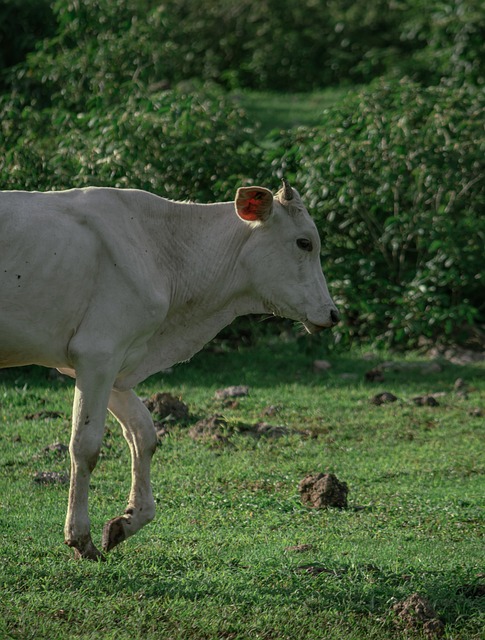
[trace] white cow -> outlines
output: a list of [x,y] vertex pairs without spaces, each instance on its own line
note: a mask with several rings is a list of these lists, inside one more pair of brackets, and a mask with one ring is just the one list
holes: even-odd
[[316,228],[296,191],[285,181],[277,196],[260,186],[238,188],[234,202],[205,205],[174,202],[143,191],[108,188],[75,189],[59,192],[0,192],[0,368],[36,364],[55,368],[76,378],[70,447],[71,481],[64,539],[79,557],[94,559],[103,557],[91,540],[88,512],[88,491],[90,476],[96,464],[102,440],[107,408],[119,421],[132,455],[132,485],[126,513],[105,523],[101,547],[107,552],[154,518],[154,504],[150,482],[150,462],[157,443],[151,415],[131,388],[151,374],[190,358],[237,316],[252,313],[271,313],[302,322],[310,334],[335,324],[339,316],[327,288],[320,264],[320,242]]

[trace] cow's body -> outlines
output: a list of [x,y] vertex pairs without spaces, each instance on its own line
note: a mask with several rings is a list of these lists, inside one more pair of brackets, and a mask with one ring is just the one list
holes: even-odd
[[106,523],[102,546],[108,550],[152,519],[154,508],[149,479],[150,459],[156,444],[153,426],[149,413],[131,389],[140,381],[155,372],[191,357],[238,315],[269,312],[302,321],[311,333],[336,322],[336,311],[327,290],[319,262],[319,241],[315,227],[299,198],[288,186],[274,198],[265,188],[253,187],[239,189],[235,203],[200,205],[173,202],[142,191],[99,188],[44,193],[0,192],[0,367],[36,364],[57,368],[76,378],[71,447],[71,486],[65,541],[84,557],[100,557],[90,538],[87,504],[88,481],[99,451],[107,406],[121,423],[133,457],[133,483],[127,513]]

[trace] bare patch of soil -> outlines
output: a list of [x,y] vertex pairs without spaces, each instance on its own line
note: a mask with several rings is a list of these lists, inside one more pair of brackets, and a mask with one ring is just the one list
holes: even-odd
[[453,386],[455,391],[461,391],[467,388],[467,384],[463,378],[457,378],[455,381]]
[[481,408],[475,407],[469,411],[469,415],[472,417],[482,417],[484,416],[484,412]]
[[301,480],[298,487],[302,503],[313,508],[324,508],[328,507],[347,508],[347,497],[349,489],[346,483],[339,480],[335,475],[330,473],[326,474],[319,473],[315,475],[309,475]]
[[266,436],[264,437],[277,438],[289,434],[290,430],[284,426],[277,426],[264,422],[259,422],[252,425],[242,424],[239,425],[239,431],[243,433],[257,437]]
[[315,373],[318,373],[327,371],[332,368],[332,365],[329,361],[325,360],[315,360],[313,363],[313,368]]
[[262,416],[271,417],[275,416],[276,414],[280,412],[282,407],[278,405],[270,405],[266,407],[265,407],[261,413]]

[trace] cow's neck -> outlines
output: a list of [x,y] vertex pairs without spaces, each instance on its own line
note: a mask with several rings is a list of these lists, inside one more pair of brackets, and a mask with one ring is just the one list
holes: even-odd
[[214,337],[237,316],[265,311],[263,305],[252,292],[241,264],[240,257],[252,232],[248,226],[237,218],[233,203],[225,203],[214,205],[191,205],[164,201],[165,207],[157,222],[150,230],[152,239],[156,241],[160,249],[157,260],[160,277],[163,282],[169,273],[170,289],[170,306],[168,314],[148,344],[148,352],[143,365],[125,380],[126,384],[135,384],[151,373],[189,359]]
[[249,313],[259,313],[264,311],[260,301],[250,292],[250,284],[242,267],[240,257],[252,232],[250,228],[236,216],[233,203],[223,203],[212,205],[199,205],[170,202],[164,218],[162,245],[165,249],[159,258],[161,271],[169,269],[171,276],[171,312],[177,315],[181,313],[196,316],[207,314],[226,312],[233,317]]

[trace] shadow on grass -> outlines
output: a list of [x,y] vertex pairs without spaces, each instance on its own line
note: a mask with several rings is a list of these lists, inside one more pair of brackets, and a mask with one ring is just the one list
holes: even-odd
[[[440,371],[427,371],[425,358],[412,358],[398,354],[372,353],[364,357],[357,351],[335,351],[329,354],[314,340],[309,339],[307,344],[303,339],[290,342],[273,341],[253,346],[219,352],[211,345],[195,356],[188,362],[173,366],[169,379],[163,372],[150,377],[147,382],[163,388],[165,381],[169,381],[170,386],[180,385],[206,387],[241,384],[264,388],[294,383],[335,388],[346,388],[366,386],[371,390],[390,384],[417,386],[451,386],[459,376],[468,380],[485,380],[485,367],[478,365],[456,365],[444,360],[440,360]],[[0,383],[20,387],[27,386],[45,388],[72,383],[69,378],[55,374],[55,370],[34,366],[0,370]],[[382,370],[384,381],[370,382],[366,379],[366,373],[387,361],[405,362],[404,366]],[[314,360],[326,359],[332,367],[325,371],[315,371]]]
[[[205,567],[201,558],[184,559],[166,555],[154,555],[150,569],[146,557],[138,562],[136,558],[111,557],[105,566],[107,571],[91,577],[96,594],[112,595],[112,579],[116,579],[118,595],[142,598],[146,601],[162,599],[166,607],[171,601],[206,602],[208,607],[218,608],[228,606],[247,611],[278,607],[297,610],[302,617],[333,611],[367,616],[392,617],[392,605],[416,592],[430,601],[440,619],[452,626],[459,622],[460,628],[483,611],[483,585],[478,585],[471,574],[460,568],[453,571],[395,572],[372,565],[336,564],[312,564],[312,571],[296,566],[291,567],[271,566],[248,567],[219,561],[218,566]],[[85,580],[83,568],[71,565],[67,569],[67,582],[71,591],[82,590]]]

